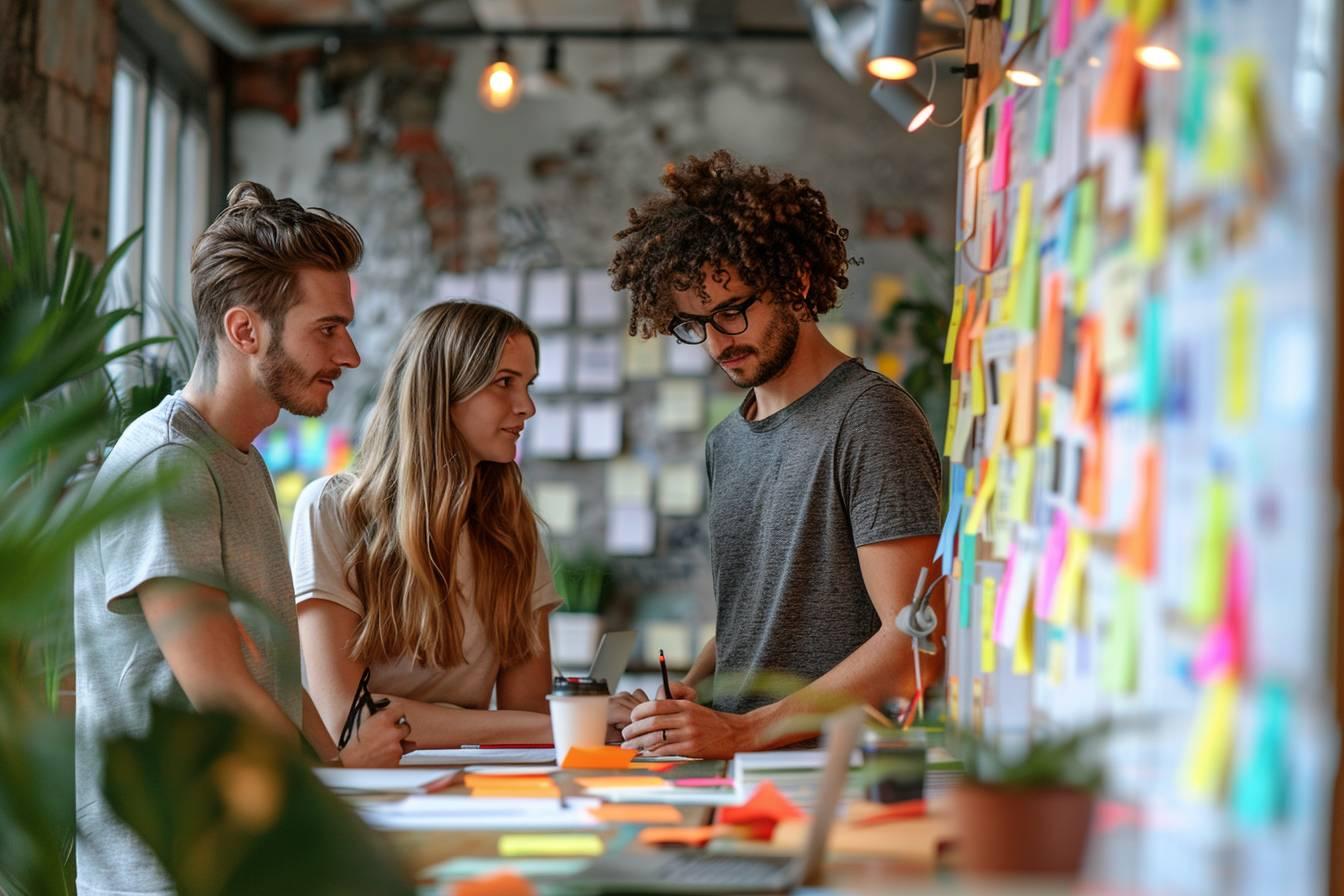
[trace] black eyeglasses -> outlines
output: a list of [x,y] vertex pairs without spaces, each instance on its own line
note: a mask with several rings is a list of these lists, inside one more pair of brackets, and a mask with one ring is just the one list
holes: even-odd
[[679,315],[672,320],[668,331],[680,342],[686,344],[696,344],[703,343],[707,337],[706,325],[711,325],[723,335],[739,335],[748,328],[747,309],[761,297],[754,295],[737,304],[721,307],[709,316]]
[[390,704],[390,699],[374,700],[369,690],[369,683],[371,675],[371,668],[366,667],[361,677],[338,742],[338,749],[344,749],[360,727],[362,716],[362,710],[367,709],[370,716]]

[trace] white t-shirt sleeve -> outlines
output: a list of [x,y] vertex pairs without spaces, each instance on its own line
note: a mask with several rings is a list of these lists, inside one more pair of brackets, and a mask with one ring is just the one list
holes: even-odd
[[534,611],[543,611],[548,613],[554,610],[562,603],[562,599],[554,585],[549,562],[544,547],[539,547],[537,554],[537,561],[532,600],[532,607]]
[[350,545],[341,520],[340,509],[342,491],[332,477],[324,477],[307,485],[300,494],[294,509],[289,549],[296,601],[300,603],[312,599],[327,600],[346,608],[362,617],[364,613],[363,601],[350,588],[345,575],[345,564]]

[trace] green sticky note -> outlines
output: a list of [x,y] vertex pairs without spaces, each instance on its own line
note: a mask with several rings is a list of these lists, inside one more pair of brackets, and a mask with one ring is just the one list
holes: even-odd
[[1045,80],[1041,111],[1039,116],[1035,140],[1035,156],[1040,161],[1046,161],[1053,153],[1053,138],[1058,101],[1061,61],[1057,56],[1049,61]]
[[1211,31],[1201,29],[1192,34],[1189,42],[1187,55],[1189,59],[1184,80],[1185,89],[1182,97],[1179,130],[1179,139],[1181,148],[1188,151],[1194,151],[1199,145],[1207,117],[1206,110],[1210,78],[1210,63],[1215,45],[1215,38]]
[[1137,583],[1128,576],[1120,576],[1114,596],[1115,602],[1111,619],[1103,644],[1102,667],[1102,683],[1107,690],[1116,693],[1133,693],[1137,684],[1137,668],[1139,644],[1139,608]]
[[961,538],[961,553],[962,565],[959,601],[960,611],[960,623],[963,628],[969,627],[971,619],[971,588],[975,573],[975,556],[976,536],[963,534]]
[[1039,261],[1040,257],[1038,236],[1034,228],[1024,257],[1019,290],[1014,307],[1014,324],[1019,330],[1035,330],[1037,324],[1039,295]]
[[1240,770],[1233,789],[1233,808],[1238,821],[1248,827],[1266,826],[1282,818],[1287,812],[1289,774],[1285,755],[1288,741],[1288,723],[1290,711],[1288,690],[1281,684],[1272,681],[1262,688],[1257,703],[1258,728],[1250,757]]
[[1097,220],[1097,186],[1094,178],[1089,176],[1078,184],[1077,210],[1071,245],[1071,270],[1076,279],[1085,279],[1091,272],[1094,263]]
[[1197,624],[1210,624],[1220,615],[1223,606],[1229,551],[1231,512],[1231,497],[1229,485],[1216,479],[1208,485],[1205,493],[1203,517],[1194,564],[1194,579],[1188,611],[1191,620]]
[[600,837],[595,834],[551,833],[537,833],[535,834],[509,834],[501,836],[499,840],[499,855],[506,857],[545,856],[594,856],[603,854],[603,843]]

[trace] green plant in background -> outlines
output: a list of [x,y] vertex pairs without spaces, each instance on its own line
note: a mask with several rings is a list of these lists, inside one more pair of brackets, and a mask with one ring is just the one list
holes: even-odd
[[[41,195],[31,177],[25,185],[21,215],[6,181],[0,176],[0,494],[0,709],[0,894],[42,896],[73,893],[74,789],[74,720],[56,711],[57,686],[69,664],[72,642],[72,559],[75,546],[100,526],[171,486],[171,475],[137,491],[115,485],[93,498],[90,473],[138,406],[153,407],[173,380],[171,371],[149,377],[147,391],[114,388],[108,366],[119,359],[140,363],[139,352],[170,337],[143,339],[109,352],[102,347],[111,328],[136,312],[130,308],[104,310],[103,301],[110,275],[137,235],[117,247],[100,267],[74,249],[70,210],[54,237],[49,234]],[[413,890],[373,834],[329,794],[303,766],[296,751],[242,720],[160,709],[146,738],[121,738],[108,747],[109,797],[128,823],[157,851],[182,894],[299,892],[408,894]],[[139,369],[165,371],[195,353],[183,343],[178,360],[145,361]],[[214,798],[200,788],[214,786]]]
[[551,565],[554,584],[564,603],[563,609],[568,612],[597,614],[601,611],[609,574],[609,567],[603,556],[591,550],[568,557],[557,557]]
[[993,787],[1024,789],[1071,789],[1094,793],[1101,791],[1105,781],[1102,747],[1113,726],[1108,720],[1092,725],[1059,733],[1035,736],[1023,747],[1016,749],[1002,747],[990,739],[964,729],[952,729],[948,731],[947,746],[962,761],[965,780]]

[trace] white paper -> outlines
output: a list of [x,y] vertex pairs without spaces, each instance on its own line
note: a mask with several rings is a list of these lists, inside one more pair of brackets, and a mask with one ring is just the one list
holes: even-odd
[[556,402],[551,403],[537,402],[537,413],[526,425],[524,431],[523,453],[525,457],[561,459],[572,457],[573,451],[574,410],[569,404]]
[[541,394],[547,394],[567,391],[570,381],[570,359],[571,337],[564,333],[541,333],[539,337],[539,364],[538,377],[532,387],[532,391]]
[[481,287],[482,292],[481,301],[504,309],[518,315],[522,314],[522,302],[524,283],[522,273],[518,271],[499,269],[493,269],[485,272],[482,278]]
[[609,508],[607,520],[606,547],[610,554],[620,556],[644,556],[652,553],[655,539],[655,516],[653,510],[646,506],[619,506]]
[[464,773],[476,775],[519,776],[534,775],[547,775],[554,774],[560,771],[559,766],[553,765],[490,765],[468,766],[463,769]]
[[622,364],[621,345],[618,337],[607,335],[581,335],[577,339],[575,369],[575,385],[578,392],[615,392],[621,389],[621,370]]
[[647,467],[638,461],[626,459],[619,459],[608,464],[606,472],[606,504],[611,505],[627,505],[646,506],[650,503],[652,495],[652,478]]
[[542,830],[599,828],[603,826],[590,811],[600,805],[600,800],[588,797],[566,797],[563,802],[554,798],[484,798],[451,795],[413,795],[394,803],[372,803],[356,807],[363,819],[373,827],[384,830]]
[[669,374],[691,375],[702,374],[709,369],[711,362],[703,344],[684,344],[671,337],[658,337],[667,344],[666,355],[666,369]]
[[659,471],[657,505],[659,513],[670,515],[694,515],[702,510],[704,470],[701,466],[694,464],[668,464]]
[[618,322],[620,318],[621,295],[612,291],[608,273],[604,270],[581,271],[578,276],[578,311],[577,315],[580,325],[604,325]]
[[658,426],[665,431],[695,430],[701,428],[704,422],[704,382],[697,380],[665,380],[659,383],[656,408]]
[[455,766],[481,764],[555,764],[555,748],[507,749],[483,748],[455,748],[451,749],[430,749],[418,750],[405,754],[401,760],[401,766]]
[[434,302],[465,299],[478,300],[481,294],[480,283],[476,274],[441,273],[436,276],[434,288]]
[[617,456],[620,452],[622,429],[621,425],[622,415],[621,405],[616,399],[581,403],[578,408],[577,456],[581,459],[606,459]]
[[535,500],[537,513],[548,526],[552,534],[565,536],[573,534],[577,527],[578,505],[578,490],[572,483],[544,482],[536,487]]
[[571,312],[570,277],[568,270],[563,269],[547,269],[533,271],[531,277],[527,322],[535,328],[569,325],[572,319]]
[[997,640],[998,645],[1007,648],[1013,648],[1019,636],[1023,617],[1027,613],[1032,581],[1036,578],[1037,557],[1034,551],[1019,546],[1014,562],[1013,575],[1008,591],[1002,598],[1007,601],[1004,608],[1004,625]]
[[663,346],[658,338],[645,339],[635,336],[625,336],[624,341],[624,373],[627,379],[636,380],[656,379],[663,373]]
[[441,769],[395,768],[366,769],[362,768],[317,767],[312,770],[322,783],[333,790],[352,791],[394,791],[413,792],[447,774]]

